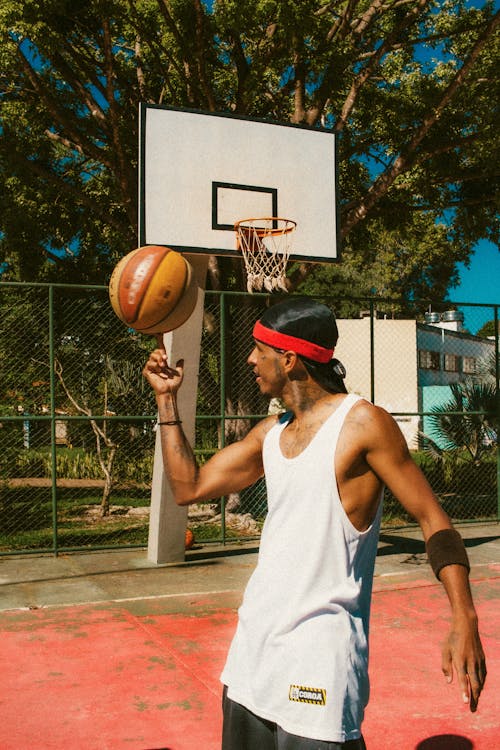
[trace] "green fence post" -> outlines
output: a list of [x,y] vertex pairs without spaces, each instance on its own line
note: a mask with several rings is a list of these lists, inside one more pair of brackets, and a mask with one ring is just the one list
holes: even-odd
[[50,390],[51,444],[51,484],[52,506],[53,544],[54,556],[58,555],[57,490],[57,472],[56,465],[57,461],[56,446],[56,406],[55,399],[54,336],[54,290],[53,285],[49,285],[49,358],[50,378]]
[[372,403],[375,404],[375,362],[374,327],[374,318],[375,314],[374,303],[373,299],[370,299],[370,377],[371,389],[370,398]]
[[496,414],[497,428],[496,433],[497,447],[496,453],[497,483],[497,520],[500,520],[500,438],[499,434],[500,428],[500,368],[499,345],[500,332],[499,327],[499,305],[494,305],[494,320],[495,364],[495,376],[496,398]]
[[[225,423],[226,383],[225,379],[226,375],[226,349],[225,344],[226,312],[225,293],[221,291],[219,309],[220,323],[220,355],[221,359],[220,374],[220,404],[221,426],[220,448],[225,447]],[[221,497],[221,526],[222,544],[225,545],[226,541],[226,530],[225,517],[226,497]]]

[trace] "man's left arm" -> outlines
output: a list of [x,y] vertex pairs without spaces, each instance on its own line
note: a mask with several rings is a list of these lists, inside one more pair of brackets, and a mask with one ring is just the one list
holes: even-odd
[[366,460],[370,467],[420,525],[433,570],[444,587],[450,603],[452,618],[450,631],[442,650],[442,670],[448,682],[452,682],[454,669],[457,675],[463,701],[468,702],[471,711],[475,711],[486,676],[485,658],[478,630],[478,620],[469,583],[469,571],[467,555],[460,535],[456,532],[424,475],[410,456],[406,442],[398,426],[391,416],[381,409],[372,406],[369,420]]
[[464,703],[468,703],[471,711],[476,711],[480,694],[484,685],[487,671],[484,654],[478,630],[478,620],[471,593],[469,582],[468,569],[462,565],[449,564],[442,568],[439,574],[439,578],[443,584],[449,599],[452,613],[451,628],[442,649],[442,670],[448,683],[453,681],[453,670],[455,670]]

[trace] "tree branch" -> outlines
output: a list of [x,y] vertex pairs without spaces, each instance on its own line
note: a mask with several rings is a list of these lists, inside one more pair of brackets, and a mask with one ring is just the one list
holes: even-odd
[[[358,63],[363,59],[369,59],[368,63],[361,72],[354,80],[338,119],[333,130],[340,132],[345,126],[361,89],[368,80],[372,77],[382,58],[400,44],[399,40],[403,32],[416,21],[421,12],[431,0],[419,0],[418,6],[412,1],[412,8],[404,17],[402,21],[387,37],[383,43],[378,49],[367,54],[359,54]],[[309,126],[314,126],[321,116],[331,92],[332,85],[344,73],[336,68],[337,59],[333,56],[325,68],[322,82],[316,92],[314,105],[309,108],[305,120]],[[392,9],[397,4],[384,5],[381,0],[373,0],[370,6],[356,23],[342,25],[344,38],[350,29],[354,37],[361,38],[376,17],[382,13]],[[350,3],[345,13],[350,9]]]
[[[177,62],[169,50],[161,44],[155,36],[151,36],[140,22],[140,16],[135,5],[134,0],[128,0],[128,2],[133,14],[130,20],[133,27],[136,31],[140,39],[144,40],[143,43],[147,45],[153,55],[159,71],[163,71],[165,64],[161,56],[163,54],[168,63],[178,74],[180,78],[184,77],[183,68]],[[160,9],[163,15],[164,10],[161,6]],[[177,34],[177,30],[174,24],[174,29]],[[158,0],[158,4],[162,1]],[[167,78],[168,76],[168,68],[167,70]]]
[[351,20],[353,11],[358,4],[360,0],[349,0],[342,14],[339,15],[326,35],[326,40],[329,44],[338,34],[341,38],[345,38],[350,27]]
[[[35,174],[55,186],[66,199],[68,194],[72,195],[77,205],[80,203],[87,206],[94,214],[98,216],[103,223],[114,227],[115,229],[123,234],[124,227],[122,221],[115,219],[109,210],[109,205],[105,211],[100,206],[93,197],[87,195],[81,185],[74,185],[58,176],[57,174],[43,167],[39,162],[27,158],[20,153],[19,158],[24,160],[24,164]],[[130,237],[135,238],[135,227],[133,232]]]
[[82,406],[78,403],[69,390],[66,384],[65,380],[63,376],[63,368],[61,363],[59,359],[55,357],[54,362],[54,372],[58,378],[61,385],[68,399],[73,406],[76,410],[78,412],[87,416],[91,416],[91,411],[88,407]]
[[365,12],[356,22],[352,27],[352,33],[359,37],[371,26],[377,16],[389,8],[392,10],[393,4],[387,5],[384,6],[383,0],[374,0]]
[[175,22],[169,10],[167,0],[157,0],[160,11],[167,26],[173,35],[180,51],[183,64],[179,71],[185,82],[188,99],[193,106],[200,102],[199,91],[196,91],[196,82],[193,77],[189,60],[190,60],[189,54],[186,54],[186,43]]
[[141,99],[150,103],[154,103],[154,100],[149,97],[147,91],[147,86],[142,63],[142,54],[141,39],[139,35],[136,38],[134,48],[134,55],[136,62],[136,75]]
[[417,165],[427,161],[435,156],[449,152],[462,147],[467,144],[472,143],[479,138],[479,133],[476,132],[462,137],[462,138],[451,141],[448,141],[443,145],[436,148],[427,150],[424,154],[418,156],[413,160],[413,164]]
[[[439,177],[434,176],[432,180],[432,185],[453,184],[462,184],[475,181],[484,183],[485,177],[494,178],[499,178],[499,172],[488,173],[487,175],[484,171],[480,172],[473,172],[466,174],[449,174],[451,175],[440,174]],[[490,201],[496,201],[496,196],[492,193],[487,200]],[[482,202],[485,200],[484,195],[481,200]]]
[[235,101],[234,112],[239,113],[244,113],[246,109],[244,99],[245,83],[248,77],[250,70],[248,62],[244,54],[240,37],[236,31],[231,30],[230,35],[231,35],[234,61],[236,67],[237,81],[237,85]]
[[391,167],[375,181],[364,198],[347,218],[342,228],[341,236],[345,237],[360,221],[364,220],[371,209],[387,192],[398,176],[408,169],[418,147],[442,114],[457,92],[466,80],[489,38],[493,35],[500,21],[500,12],[496,13],[475,43],[468,57],[447,88],[436,107],[425,117],[420,127],[416,130],[407,147],[396,159]]
[[104,152],[87,139],[83,138],[81,133],[75,128],[63,109],[58,106],[41,82],[40,78],[24,55],[18,43],[17,48],[18,56],[21,62],[23,69],[33,86],[36,92],[45,105],[55,124],[60,124],[74,143],[79,143],[83,152],[90,154],[98,161],[111,168],[110,162],[105,157]]
[[297,40],[295,35],[293,40],[295,49],[293,62],[295,74],[294,75],[294,112],[290,122],[297,124],[303,122],[305,115],[305,82],[306,74],[305,65],[297,48]]
[[47,129],[44,132],[48,139],[60,144],[70,151],[75,151],[84,157],[84,152],[80,144],[76,144],[68,139]]
[[122,201],[128,216],[131,224],[135,224],[137,220],[135,205],[131,199],[130,183],[128,169],[128,164],[125,158],[122,146],[119,129],[119,115],[115,96],[114,77],[114,61],[111,34],[109,19],[103,19],[103,26],[104,50],[106,85],[106,97],[109,107],[109,116],[113,149],[116,159],[116,171],[122,197]]
[[334,128],[334,132],[340,132],[345,126],[354,106],[360,91],[365,84],[370,78],[382,59],[405,30],[415,23],[418,17],[430,0],[418,0],[407,13],[400,25],[391,31],[370,61],[360,73],[355,78],[352,84]]
[[198,0],[193,0],[196,19],[195,32],[196,54],[198,73],[201,84],[208,106],[209,111],[215,112],[217,108],[216,103],[211,84],[209,82],[209,78],[206,71],[205,58],[205,14],[202,3]]
[[82,101],[87,107],[91,115],[103,125],[106,121],[106,116],[102,109],[86,87],[82,85],[81,81],[75,76],[71,67],[60,53],[54,52],[50,63],[61,72],[64,78],[75,92],[78,94]]

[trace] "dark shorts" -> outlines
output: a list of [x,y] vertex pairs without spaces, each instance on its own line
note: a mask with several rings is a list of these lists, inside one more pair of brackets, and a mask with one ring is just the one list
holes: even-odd
[[274,723],[258,717],[244,707],[228,698],[224,687],[223,698],[223,713],[224,717],[223,726],[222,750],[367,750],[363,738],[340,743],[315,740],[287,733]]

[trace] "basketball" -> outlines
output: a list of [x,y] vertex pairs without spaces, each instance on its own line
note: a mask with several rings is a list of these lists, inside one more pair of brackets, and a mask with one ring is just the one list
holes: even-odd
[[189,529],[187,529],[185,533],[185,549],[188,550],[192,548],[194,544],[195,541],[193,532]]
[[196,305],[198,289],[194,271],[190,263],[179,253],[167,247],[150,245],[138,248],[125,256],[115,266],[109,282],[109,295],[112,308],[120,320],[136,331],[149,334],[164,333],[178,328],[190,317]]

